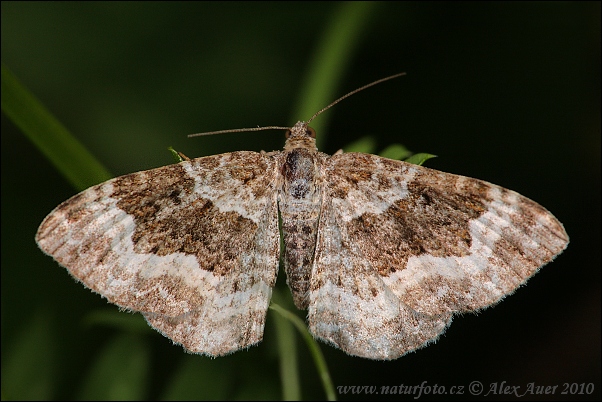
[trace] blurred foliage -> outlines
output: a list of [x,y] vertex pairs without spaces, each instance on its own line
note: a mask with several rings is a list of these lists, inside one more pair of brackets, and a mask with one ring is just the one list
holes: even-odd
[[93,185],[111,178],[111,174],[93,157],[91,153],[58,122],[51,113],[46,110],[32,94],[27,91],[3,63],[2,66],[2,110],[22,131],[71,183],[78,190],[82,190]]
[[[379,152],[391,158],[407,158],[407,149],[432,152],[440,156],[428,164],[450,172],[479,177],[518,191],[548,207],[565,224],[573,242],[566,253],[493,310],[459,318],[437,344],[392,362],[374,362],[352,357],[321,343],[334,385],[415,385],[426,381],[450,387],[475,380],[523,385],[530,383],[596,383],[594,394],[573,396],[591,400],[600,398],[600,196],[600,3],[375,3],[298,2],[122,3],[1,2],[2,61],[47,111],[111,172],[119,175],[173,163],[167,145],[191,157],[241,150],[281,149],[283,141],[279,133],[227,135],[186,140],[187,133],[253,126],[288,125],[306,118],[339,96],[373,80],[405,70],[408,75],[353,96],[315,119],[321,151]],[[217,360],[189,354],[146,326],[139,314],[125,314],[79,284],[37,248],[32,238],[45,215],[75,192],[71,184],[26,137],[10,112],[2,115],[2,399],[238,399],[325,398],[318,370],[296,331],[277,329],[275,314],[269,313],[263,343]],[[284,298],[291,298],[281,273],[276,288]],[[3,69],[2,102],[5,110],[7,80]],[[372,395],[337,395],[341,399],[366,399]],[[38,122],[26,115],[20,119],[25,125]],[[468,395],[441,395],[440,399],[463,398]],[[288,338],[279,346],[279,331]]]

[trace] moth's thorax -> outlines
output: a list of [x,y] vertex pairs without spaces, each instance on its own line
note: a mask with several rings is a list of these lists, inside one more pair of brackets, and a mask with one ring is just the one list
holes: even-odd
[[284,146],[284,151],[288,151],[292,150],[296,148],[304,148],[312,151],[317,152],[315,137],[315,132],[308,127],[307,123],[299,121],[289,130],[287,139]]
[[310,151],[304,148],[297,148],[285,153],[282,169],[283,185],[283,191],[286,197],[293,201],[303,202],[303,200],[311,203],[313,195],[316,192],[317,166],[316,160],[317,154]]

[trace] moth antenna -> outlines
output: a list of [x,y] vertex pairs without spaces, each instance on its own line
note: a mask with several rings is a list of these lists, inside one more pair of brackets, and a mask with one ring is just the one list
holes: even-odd
[[[334,101],[313,115],[306,123],[308,124],[319,115],[341,101],[361,91],[370,87],[395,78],[405,75],[407,74],[404,72],[380,79],[370,83],[350,92]],[[267,126],[263,127],[246,128],[234,129],[230,129],[197,133],[188,135],[189,138],[195,137],[229,133],[261,131],[266,130],[289,130],[291,127],[271,126]]]
[[246,128],[234,129],[230,129],[198,133],[188,135],[189,138],[193,137],[204,136],[219,134],[229,133],[242,132],[261,131],[266,130],[287,130],[291,127],[269,126],[263,127]]
[[404,72],[393,75],[374,81],[350,92],[334,101],[313,115],[307,122],[308,124],[319,115],[341,101],[363,90],[381,83],[398,77],[406,75],[407,73]]

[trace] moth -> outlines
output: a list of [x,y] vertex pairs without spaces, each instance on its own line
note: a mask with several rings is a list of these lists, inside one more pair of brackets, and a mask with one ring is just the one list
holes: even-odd
[[352,355],[379,360],[394,359],[434,341],[448,327],[454,314],[479,310],[495,304],[515,290],[568,246],[569,238],[561,223],[545,208],[518,193],[487,182],[368,154],[338,152],[331,156],[317,151],[314,131],[307,125],[319,114],[347,96],[401,74],[373,82],[338,99],[305,122],[301,121],[288,129],[283,152],[233,152],[184,161],[180,163],[118,177],[85,190],[59,205],[43,220],[35,239],[43,252],[51,256],[78,281],[123,309],[140,312],[151,326],[190,352],[214,356],[225,355],[261,342],[272,289],[276,280],[281,252],[288,283],[296,306],[308,310],[309,331],[316,337]]

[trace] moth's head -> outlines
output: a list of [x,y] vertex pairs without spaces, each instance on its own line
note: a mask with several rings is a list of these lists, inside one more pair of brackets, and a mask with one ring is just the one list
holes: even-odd
[[284,148],[285,152],[291,150],[295,148],[305,148],[313,150],[317,150],[315,138],[316,138],[316,133],[314,129],[308,126],[308,123],[301,121],[299,121],[291,128],[286,131],[286,142]]

